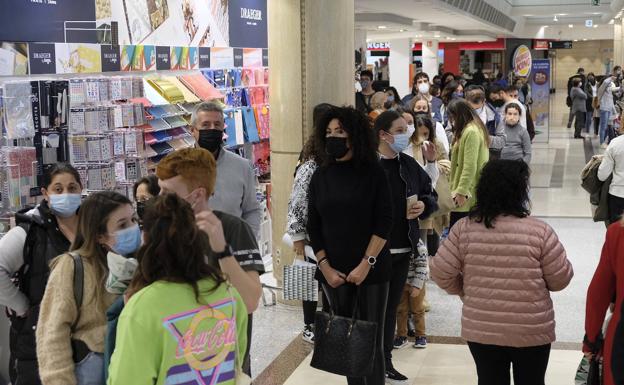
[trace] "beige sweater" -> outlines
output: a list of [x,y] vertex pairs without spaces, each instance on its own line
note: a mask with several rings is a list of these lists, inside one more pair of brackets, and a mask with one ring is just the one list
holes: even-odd
[[[84,259],[84,280],[83,299],[79,317],[75,302],[73,289],[74,263],[71,255],[65,254],[60,257],[51,272],[44,296],[41,305],[36,334],[37,342],[37,352],[40,375],[43,385],[76,385],[71,344],[72,338],[85,342],[91,351],[103,354],[106,329],[106,318],[105,311],[114,301],[116,296],[105,292],[102,305],[98,306],[95,300],[95,267],[91,263]],[[77,325],[73,326],[77,319]]]

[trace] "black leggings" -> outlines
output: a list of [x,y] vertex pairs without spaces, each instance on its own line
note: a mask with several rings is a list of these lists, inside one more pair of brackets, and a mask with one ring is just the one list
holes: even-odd
[[[373,370],[372,374],[366,377],[347,377],[348,385],[385,385],[385,379],[384,336],[384,328],[389,287],[389,282],[361,286],[361,289],[358,308],[359,312],[358,319],[375,322],[377,323],[377,338],[375,356],[371,363],[373,366]],[[337,315],[348,317],[352,316],[353,307],[357,288],[354,284],[343,284],[337,288],[333,288],[329,285],[325,285],[326,290]]]
[[510,369],[513,363],[513,376],[515,385],[544,385],[546,372],[551,348],[550,344],[540,346],[520,348],[481,344],[472,342],[467,342],[476,365],[478,376],[478,385],[510,385]]
[[389,284],[389,293],[388,297],[385,322],[384,349],[385,358],[386,362],[391,362],[392,356],[392,351],[394,347],[394,338],[396,327],[397,311],[406,283],[408,274],[411,252],[404,254],[398,254],[392,255],[392,273],[391,280]]

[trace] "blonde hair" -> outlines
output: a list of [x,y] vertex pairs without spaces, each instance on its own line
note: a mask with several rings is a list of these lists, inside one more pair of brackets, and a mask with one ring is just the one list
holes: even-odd
[[376,93],[372,95],[370,102],[370,106],[373,110],[382,109],[385,102],[387,98],[387,94],[384,92],[376,92]]

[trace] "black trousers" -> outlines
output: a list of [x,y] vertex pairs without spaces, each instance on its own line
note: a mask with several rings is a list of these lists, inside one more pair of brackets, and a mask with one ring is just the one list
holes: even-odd
[[[361,286],[361,290],[358,307],[359,314],[358,319],[375,322],[377,323],[377,343],[374,360],[372,360],[373,370],[372,374],[366,377],[347,377],[348,385],[385,385],[384,333],[384,327],[389,286],[389,282],[378,284]],[[329,297],[337,315],[351,317],[356,296],[357,286],[350,284],[345,284],[336,288],[325,285]]]
[[449,229],[451,229],[455,224],[457,222],[461,219],[468,216],[469,214],[469,212],[456,212],[452,211],[450,214],[450,220]]
[[608,194],[608,210],[610,223],[613,223],[619,220],[624,212],[624,198],[619,197]]
[[576,114],[575,125],[575,131],[574,136],[577,137],[581,136],[581,133],[585,125],[586,119],[585,114],[587,113],[578,111],[574,114]]
[[384,340],[384,347],[385,361],[390,362],[392,358],[392,354],[396,323],[397,311],[407,279],[411,252],[404,254],[398,254],[392,255],[392,274],[389,286],[385,323]]
[[551,348],[550,344],[540,346],[521,348],[517,348],[482,344],[471,342],[467,342],[476,365],[478,376],[478,385],[510,385],[510,369],[513,363],[513,376],[515,385],[544,385],[546,372]]
[[599,131],[600,119],[600,117],[595,117],[593,118],[594,122],[594,135],[598,135]]

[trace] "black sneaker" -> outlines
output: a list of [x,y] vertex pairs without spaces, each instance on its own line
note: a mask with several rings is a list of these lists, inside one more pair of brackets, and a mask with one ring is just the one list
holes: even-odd
[[393,364],[387,364],[386,371],[386,384],[395,385],[400,385],[407,384],[408,382],[408,378],[402,374],[397,371],[392,365]]
[[408,343],[407,337],[404,337],[398,336],[394,338],[393,346],[395,349],[399,349],[405,347]]
[[407,335],[408,333],[408,337],[414,338],[416,337],[416,333],[414,329],[409,329]]
[[302,335],[303,340],[309,343],[313,344],[314,342],[314,332],[313,325],[305,325]]

